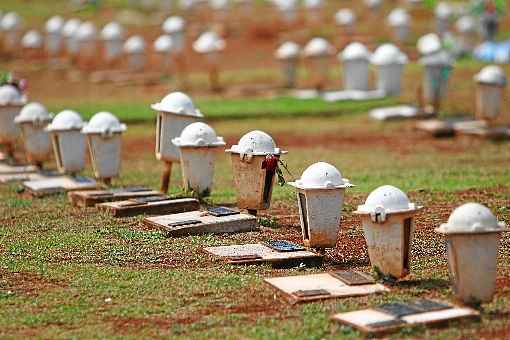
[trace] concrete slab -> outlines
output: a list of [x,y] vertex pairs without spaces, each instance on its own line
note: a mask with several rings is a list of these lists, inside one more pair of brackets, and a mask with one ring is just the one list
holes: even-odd
[[369,333],[375,335],[386,333],[402,328],[421,324],[426,325],[467,318],[479,317],[479,312],[471,308],[453,305],[449,305],[447,308],[439,310],[419,312],[399,317],[375,308],[336,314],[332,318],[333,320],[350,326],[359,330],[364,333]]
[[200,208],[199,200],[189,198],[177,199],[172,199],[165,195],[159,194],[156,196],[152,196],[133,198],[127,200],[101,203],[97,204],[96,208],[101,211],[108,213],[115,217],[128,217],[140,215],[156,215],[173,214],[196,210]]
[[49,178],[48,175],[43,174],[39,173],[17,173],[15,174],[0,174],[0,183],[4,184],[9,183],[17,182],[32,181],[46,179],[44,178]]
[[26,181],[22,183],[26,191],[33,196],[39,197],[76,190],[81,190],[94,189],[98,186],[97,182],[93,179],[85,177],[57,176],[52,177]]
[[38,171],[38,167],[31,165],[14,165],[3,162],[0,162],[0,175],[9,174],[18,174],[29,173],[33,173]]
[[69,200],[73,206],[84,207],[92,207],[99,203],[119,201],[142,197],[154,196],[160,194],[160,192],[142,187],[128,187],[124,188],[101,190],[72,191],[68,193]]
[[330,102],[345,101],[349,100],[358,101],[364,101],[368,100],[381,99],[386,96],[383,91],[375,90],[368,91],[350,90],[342,90],[340,91],[328,91],[323,93],[322,97],[325,101]]
[[257,220],[255,216],[240,213],[226,216],[215,216],[205,211],[200,211],[196,210],[177,214],[149,217],[143,220],[144,225],[158,228],[164,230],[168,236],[174,237],[191,235],[214,234],[233,233],[246,232],[258,230]]
[[396,106],[388,107],[372,109],[369,113],[369,117],[375,120],[382,121],[408,119],[423,118],[428,116],[426,115],[420,114],[420,111],[417,107],[408,105],[400,105]]
[[338,298],[343,298],[357,296],[362,296],[390,291],[384,285],[376,283],[350,285],[344,282],[332,273],[321,273],[319,274],[304,275],[284,277],[266,278],[264,281],[282,293],[285,299],[291,303],[297,303],[308,302],[327,299]]

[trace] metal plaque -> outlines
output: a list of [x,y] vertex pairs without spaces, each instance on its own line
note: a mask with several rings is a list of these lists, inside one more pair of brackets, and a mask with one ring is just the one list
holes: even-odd
[[242,261],[255,260],[259,260],[263,258],[260,255],[256,254],[250,254],[248,255],[244,255],[230,256],[228,259],[231,261]]
[[406,324],[405,320],[399,319],[392,319],[394,320],[380,321],[371,323],[364,325],[373,329],[383,329],[391,327],[397,327]]
[[419,299],[410,303],[410,305],[414,308],[418,309],[422,312],[429,312],[447,309],[451,308],[451,306],[447,304],[434,301],[426,299]]
[[189,225],[198,224],[202,222],[199,220],[182,220],[184,221],[180,221],[169,223],[168,226],[171,227],[176,227]]
[[356,271],[337,271],[339,272],[334,272],[329,274],[336,278],[348,285],[358,285],[373,284],[376,282],[375,281],[370,275]]
[[292,293],[292,295],[293,295],[299,298],[313,297],[324,296],[328,296],[332,294],[328,291],[323,289],[314,289],[312,290],[299,290]]
[[213,208],[209,208],[207,211],[208,214],[213,216],[218,217],[228,216],[240,214],[240,212],[226,207],[211,207]]
[[168,196],[164,195],[157,195],[155,196],[151,196],[145,197],[135,198],[128,200],[130,201],[137,204],[146,204],[150,203],[163,201],[171,199]]
[[280,252],[287,252],[302,251],[306,249],[302,246],[288,241],[282,240],[271,240],[266,242],[266,245],[272,249],[277,251]]
[[421,310],[415,307],[410,304],[404,303],[389,303],[376,307],[378,308],[374,308],[379,311],[393,316],[397,318],[401,318],[408,315],[417,314],[422,312]]
[[140,186],[132,186],[130,187],[119,188],[118,191],[119,192],[128,192],[130,193],[147,191],[151,191],[151,189],[146,187]]

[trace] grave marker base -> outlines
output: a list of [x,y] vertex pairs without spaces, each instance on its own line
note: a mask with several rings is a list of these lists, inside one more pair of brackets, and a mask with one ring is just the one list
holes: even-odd
[[42,179],[31,180],[23,182],[23,186],[29,194],[35,197],[40,197],[76,190],[96,189],[98,186],[97,182],[93,179],[84,177],[58,176],[53,176],[49,177],[46,177]]
[[307,267],[317,267],[322,265],[323,260],[323,256],[319,254],[309,250],[285,251],[283,252],[275,250],[264,244],[243,244],[239,245],[234,245],[203,248],[206,252],[213,255],[230,264],[238,264],[247,265],[268,263],[277,268],[288,268],[303,265]]
[[122,201],[100,203],[96,205],[99,210],[110,214],[115,217],[130,217],[144,214],[149,215],[154,215],[173,214],[196,210],[200,208],[198,200],[189,198],[179,199],[171,199],[168,197],[160,194],[156,196],[140,197]]
[[102,190],[73,191],[68,193],[68,197],[73,206],[84,207],[91,207],[100,203],[116,201],[121,201],[133,198],[152,196],[160,194],[159,192],[148,188],[138,187],[133,187],[129,188],[122,188]]
[[238,213],[221,216],[215,216],[205,211],[200,211],[196,210],[177,214],[149,217],[143,220],[144,225],[164,230],[168,236],[177,237],[191,235],[214,234],[231,233],[246,232],[258,230],[257,219],[251,215]]
[[362,296],[390,291],[384,285],[368,281],[368,274],[363,274],[366,283],[350,285],[338,278],[337,273],[322,273],[316,274],[269,278],[264,279],[264,281],[280,292],[288,302],[293,304],[335,298],[343,298],[357,296]]
[[479,317],[479,312],[473,309],[466,307],[457,306],[429,300],[418,300],[409,304],[397,303],[388,304],[379,307],[337,314],[331,318],[335,321],[350,326],[363,332],[375,335],[390,332],[405,327],[420,325],[426,325],[473,317]]

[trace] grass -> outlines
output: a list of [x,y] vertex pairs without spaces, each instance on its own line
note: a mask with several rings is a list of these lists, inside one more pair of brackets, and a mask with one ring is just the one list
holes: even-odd
[[[274,97],[276,98],[238,99],[213,99],[197,100],[196,105],[202,112],[208,120],[223,119],[238,119],[284,117],[314,116],[318,115],[325,116],[352,114],[367,112],[371,108],[394,103],[394,99],[384,99],[365,102],[355,102],[351,101],[345,102],[329,103],[319,99],[310,99],[304,100],[288,97]],[[150,107],[150,103],[101,103],[90,103],[81,103],[72,108],[81,113],[87,119],[100,110],[112,112],[125,122],[140,122],[154,120],[155,112]],[[64,108],[55,106],[48,108],[53,112],[59,112]]]
[[[353,263],[337,257],[364,258],[366,250],[339,251],[331,250],[325,268],[276,270],[266,266],[236,267],[212,261],[200,249],[205,246],[252,242],[268,239],[300,239],[300,234],[294,192],[290,187],[276,187],[272,204],[278,209],[261,217],[265,227],[261,232],[226,236],[193,236],[167,240],[161,232],[140,227],[141,217],[117,220],[91,209],[71,208],[64,195],[34,200],[16,195],[13,186],[0,187],[2,226],[0,233],[0,337],[119,337],[226,338],[291,339],[304,336],[311,339],[358,338],[361,333],[332,323],[328,318],[334,313],[417,297],[452,299],[443,252],[443,241],[433,233],[433,227],[446,219],[444,208],[472,200],[484,202],[504,220],[510,220],[509,209],[503,209],[508,192],[509,170],[503,165],[509,156],[506,146],[483,141],[435,140],[415,136],[408,122],[398,122],[384,125],[370,122],[360,113],[326,117],[307,116],[234,120],[217,120],[213,124],[218,133],[236,138],[250,128],[260,128],[269,132],[290,151],[285,158],[295,177],[306,167],[317,160],[326,160],[336,165],[358,186],[347,193],[342,235],[346,239],[363,237],[358,221],[350,213],[372,189],[379,185],[389,183],[411,191],[413,200],[424,204],[430,209],[417,218],[418,228],[413,249],[412,277],[386,295],[321,302],[295,306],[284,304],[262,281],[262,277],[311,273],[340,267],[370,270],[360,259]],[[134,154],[126,149],[122,176],[115,184],[143,184],[157,187],[161,168],[152,153],[153,124],[132,124],[124,138],[127,146],[133,139],[145,146]],[[412,328],[396,333],[394,337],[418,337],[451,338],[476,336],[488,330],[504,330],[510,289],[502,285],[493,303],[485,305],[483,322],[453,323],[450,328]],[[235,201],[229,159],[220,153],[217,160],[216,188],[211,199],[216,204]],[[508,274],[508,239],[504,236],[499,269],[500,278]],[[176,169],[172,184],[176,193],[181,174]],[[369,137],[380,139],[380,144],[362,142]],[[278,218],[282,208],[292,221]],[[334,143],[328,147],[320,138],[331,139]],[[308,142],[297,146],[294,136]],[[401,142],[387,143],[391,135]],[[350,139],[361,136],[358,143]],[[471,186],[479,189],[466,192]]]

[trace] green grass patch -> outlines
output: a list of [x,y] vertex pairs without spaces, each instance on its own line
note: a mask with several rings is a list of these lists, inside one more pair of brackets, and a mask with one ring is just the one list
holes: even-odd
[[[276,97],[274,98],[239,99],[202,99],[196,101],[196,105],[204,114],[207,119],[237,119],[260,118],[321,116],[331,116],[364,113],[373,108],[385,105],[395,104],[396,100],[391,98],[361,102],[351,101],[338,102],[332,103],[326,102],[321,99],[308,99],[304,100],[288,97]],[[110,111],[126,122],[141,122],[154,120],[155,112],[150,107],[150,103],[99,103],[81,103],[71,108],[77,110],[87,119],[97,112],[102,111]],[[65,108],[53,105],[49,108],[54,112],[58,112]]]

